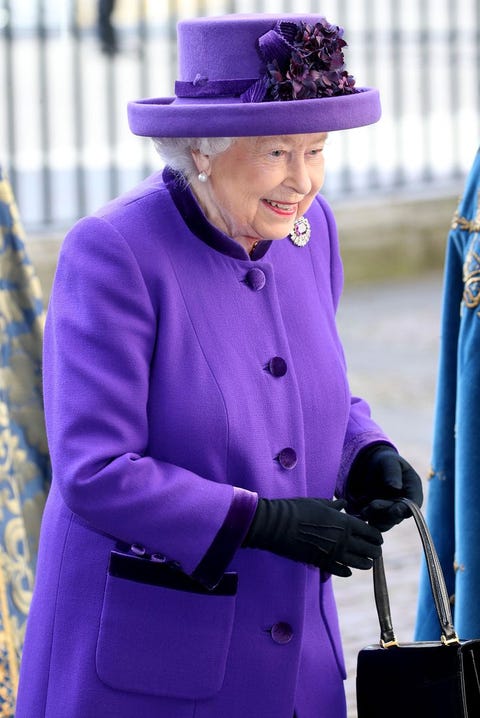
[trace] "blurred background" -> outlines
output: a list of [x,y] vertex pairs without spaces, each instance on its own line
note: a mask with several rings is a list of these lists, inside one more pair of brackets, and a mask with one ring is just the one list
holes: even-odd
[[328,154],[328,172],[324,193],[334,202],[380,198],[388,201],[402,194],[407,199],[455,196],[472,161],[479,133],[480,6],[478,0],[249,0],[116,0],[112,19],[119,52],[103,52],[97,31],[98,0],[0,0],[0,160],[7,170],[28,232],[62,231],[75,220],[131,186],[159,165],[148,141],[130,135],[126,113],[127,101],[144,96],[172,96],[176,72],[176,23],[180,18],[229,12],[318,12],[345,28],[347,66],[359,84],[380,88],[384,116],[377,126],[331,135]]

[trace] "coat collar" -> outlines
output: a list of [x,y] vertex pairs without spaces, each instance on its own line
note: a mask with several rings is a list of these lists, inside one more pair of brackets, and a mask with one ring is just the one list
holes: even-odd
[[260,241],[250,256],[238,242],[222,232],[209,222],[202,210],[188,185],[170,168],[166,167],[163,172],[163,180],[177,209],[190,230],[199,238],[214,249],[233,258],[244,260],[257,260],[262,258],[270,247],[272,240]]

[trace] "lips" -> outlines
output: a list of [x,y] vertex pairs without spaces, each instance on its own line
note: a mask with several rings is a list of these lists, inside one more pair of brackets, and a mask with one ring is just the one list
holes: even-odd
[[263,202],[277,213],[287,215],[291,215],[295,213],[297,209],[297,203],[282,203],[270,200],[264,199]]

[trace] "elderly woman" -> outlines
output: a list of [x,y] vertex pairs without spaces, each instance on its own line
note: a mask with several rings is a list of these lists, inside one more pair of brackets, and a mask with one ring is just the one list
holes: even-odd
[[421,480],[371,418],[367,403],[351,396],[334,316],[343,284],[334,218],[320,191],[324,178],[324,150],[327,132],[376,122],[380,112],[377,91],[360,87],[343,67],[343,31],[317,16],[244,15],[186,21],[179,24],[180,72],[175,98],[131,102],[129,120],[134,133],[153,137],[168,166],[72,229],[63,244],[48,312],[44,354],[46,420],[54,477],[44,516],[36,589],[27,630],[16,718],[293,718],[345,718],[344,665],[330,574],[349,577],[353,568],[368,569],[381,551],[382,533],[408,515],[399,495],[422,501]]

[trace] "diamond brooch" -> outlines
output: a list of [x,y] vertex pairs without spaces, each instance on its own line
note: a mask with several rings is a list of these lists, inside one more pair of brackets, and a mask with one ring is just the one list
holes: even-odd
[[290,240],[292,241],[295,246],[301,247],[305,246],[310,240],[311,232],[310,224],[307,218],[302,216],[295,220],[294,226],[292,231],[289,235]]

